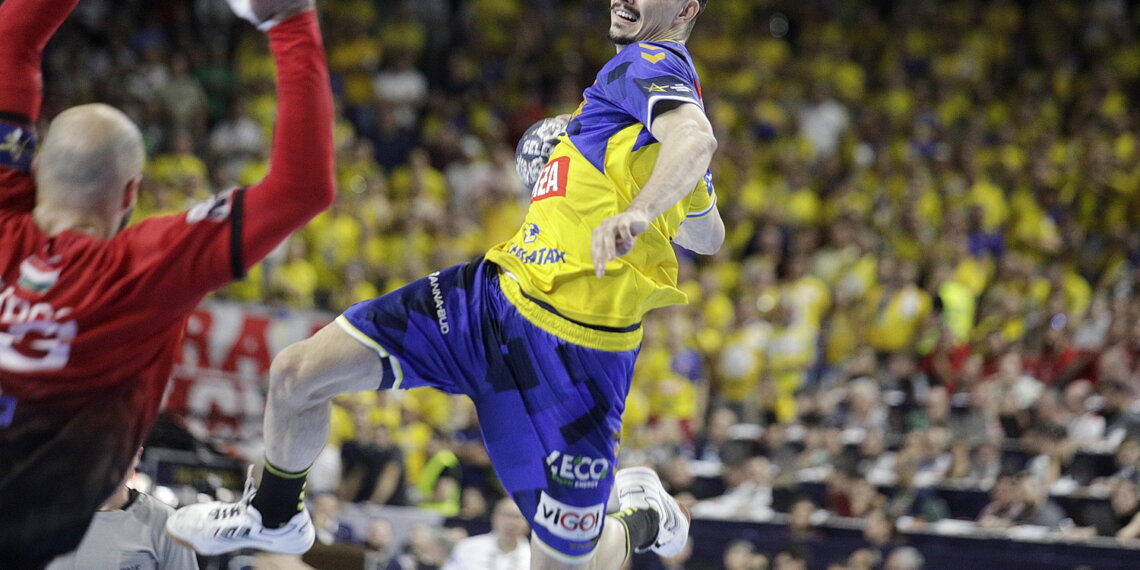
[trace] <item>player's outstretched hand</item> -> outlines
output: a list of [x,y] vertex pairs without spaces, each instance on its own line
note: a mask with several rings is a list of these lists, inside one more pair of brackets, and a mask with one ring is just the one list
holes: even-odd
[[605,266],[609,261],[627,254],[634,246],[637,236],[645,232],[648,227],[650,220],[646,214],[637,210],[628,210],[604,220],[593,230],[591,252],[597,278],[605,275]]
[[227,0],[233,12],[240,17],[252,23],[260,29],[266,31],[277,23],[289,17],[315,9],[315,0]]

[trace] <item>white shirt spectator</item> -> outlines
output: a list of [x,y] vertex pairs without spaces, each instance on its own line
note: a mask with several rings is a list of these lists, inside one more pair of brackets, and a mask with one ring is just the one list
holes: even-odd
[[497,537],[492,534],[485,534],[471,537],[458,541],[442,570],[522,570],[530,568],[530,545],[524,540],[517,541],[514,549],[505,553],[499,546]]
[[452,550],[447,562],[443,565],[442,570],[525,570],[530,568],[530,547],[527,537],[529,527],[517,505],[509,498],[503,498],[496,503],[491,519],[492,531],[488,534],[472,536],[459,541]]

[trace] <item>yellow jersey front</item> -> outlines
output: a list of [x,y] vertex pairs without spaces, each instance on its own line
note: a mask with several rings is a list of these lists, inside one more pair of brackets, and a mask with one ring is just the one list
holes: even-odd
[[506,270],[503,288],[517,287],[524,296],[508,296],[528,318],[543,309],[584,325],[628,331],[635,329],[649,309],[688,301],[684,293],[677,288],[677,261],[671,241],[685,219],[710,214],[716,202],[710,171],[690,193],[654,220],[627,255],[607,263],[605,277],[596,277],[591,255],[592,231],[603,220],[624,211],[643,186],[655,166],[660,145],[648,130],[658,102],[671,101],[702,106],[698,77],[685,46],[675,42],[645,42],[628,45],[601,70],[559,140],[532,191],[531,202],[522,227],[510,239],[490,249],[486,258]]

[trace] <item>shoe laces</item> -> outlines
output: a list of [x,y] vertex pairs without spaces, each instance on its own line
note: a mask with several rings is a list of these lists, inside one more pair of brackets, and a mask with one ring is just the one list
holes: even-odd
[[224,503],[220,506],[215,508],[210,511],[210,516],[215,520],[222,520],[244,515],[256,493],[256,488],[253,473],[254,467],[252,464],[248,467],[247,474],[247,478],[244,487],[242,497],[237,503]]

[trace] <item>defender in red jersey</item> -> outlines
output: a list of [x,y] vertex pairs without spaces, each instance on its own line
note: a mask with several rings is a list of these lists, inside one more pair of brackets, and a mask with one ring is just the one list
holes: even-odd
[[266,28],[278,71],[279,114],[270,173],[256,186],[224,192],[177,215],[151,218],[123,230],[134,204],[145,158],[138,128],[122,113],[107,105],[85,105],[60,112],[36,154],[35,122],[39,119],[41,96],[40,62],[44,46],[78,1],[4,0],[0,10],[0,164],[0,567],[37,568],[78,545],[97,507],[114,491],[156,416],[188,314],[209,291],[240,277],[291,233],[329,205],[334,196],[331,92],[313,0],[255,0],[244,7]]

